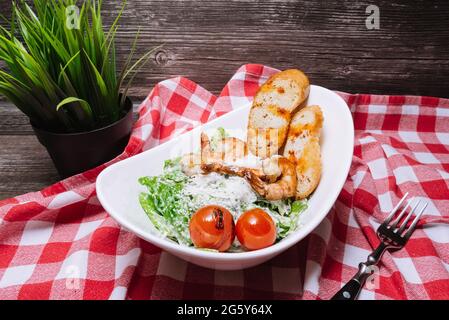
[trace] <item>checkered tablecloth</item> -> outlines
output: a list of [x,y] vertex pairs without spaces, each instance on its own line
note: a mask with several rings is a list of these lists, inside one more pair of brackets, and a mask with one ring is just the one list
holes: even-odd
[[[405,192],[428,199],[429,204],[420,225],[405,248],[397,252],[384,254],[378,275],[361,294],[361,299],[449,299],[449,100],[426,97],[357,95],[340,93],[352,110],[356,131],[354,155],[351,170],[340,196],[328,216],[314,232],[302,242],[267,263],[248,270],[224,272],[201,268],[178,259],[124,230],[103,210],[95,194],[95,179],[105,165],[55,184],[41,191],[0,201],[0,299],[253,299],[328,299],[355,273],[358,265],[378,243],[375,230],[386,214]],[[178,77],[158,83],[140,107],[139,117],[125,152],[112,163],[139,153],[231,110],[251,100],[260,84],[278,70],[259,65],[245,65],[238,70],[218,97],[188,79]]]

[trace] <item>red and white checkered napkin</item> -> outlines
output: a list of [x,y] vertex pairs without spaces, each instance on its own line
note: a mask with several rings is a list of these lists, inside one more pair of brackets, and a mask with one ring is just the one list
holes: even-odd
[[[384,254],[379,276],[360,294],[363,299],[449,299],[449,100],[424,97],[353,95],[341,93],[352,110],[356,130],[355,149],[351,170],[344,188],[329,215],[308,238],[271,261],[249,270],[226,272],[204,269],[177,259],[119,227],[100,205],[95,194],[95,178],[105,165],[66,180],[40,191],[0,202],[0,299],[180,299],[211,298],[220,299],[261,298],[328,299],[356,272],[357,266],[378,243],[375,230],[386,214],[405,192],[428,199],[429,203],[422,222],[405,248],[397,252]],[[218,98],[196,84],[184,78],[175,78],[159,83],[140,107],[140,117],[134,128],[131,140],[123,155],[111,163],[145,150],[250,101],[260,84],[278,70],[258,65],[245,65],[237,71]]]

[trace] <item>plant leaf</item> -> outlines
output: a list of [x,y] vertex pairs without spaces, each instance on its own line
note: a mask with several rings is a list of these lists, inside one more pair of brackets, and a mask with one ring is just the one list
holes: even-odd
[[88,118],[92,118],[92,111],[89,105],[85,100],[75,97],[68,97],[63,100],[56,106],[56,110],[58,111],[63,107],[69,104],[73,103],[78,102],[81,107],[86,114]]

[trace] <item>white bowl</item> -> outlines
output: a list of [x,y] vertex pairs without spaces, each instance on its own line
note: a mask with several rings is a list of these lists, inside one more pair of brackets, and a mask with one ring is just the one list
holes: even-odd
[[161,174],[164,161],[186,153],[199,150],[200,131],[222,127],[230,131],[231,135],[244,138],[246,133],[247,122],[250,105],[245,105],[206,124],[147,151],[112,165],[104,170],[98,177],[96,184],[98,198],[105,209],[120,225],[145,240],[187,261],[204,267],[222,270],[234,270],[248,268],[262,263],[274,257],[295,244],[312,232],[326,216],[339,194],[347,177],[353,155],[354,133],[353,123],[350,111],[344,100],[330,90],[317,86],[311,86],[311,90],[308,105],[319,105],[322,109],[324,116],[324,122],[321,141],[322,159],[322,177],[319,185],[309,200],[308,209],[300,215],[301,227],[296,231],[278,243],[268,248],[249,252],[233,253],[221,253],[198,250],[192,247],[182,246],[161,236],[153,226],[141,207],[138,200],[139,193],[146,189],[138,183],[138,177],[156,175]]

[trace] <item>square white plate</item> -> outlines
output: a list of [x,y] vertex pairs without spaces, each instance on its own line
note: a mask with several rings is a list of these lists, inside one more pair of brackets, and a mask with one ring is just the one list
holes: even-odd
[[321,142],[322,160],[322,177],[319,185],[310,198],[308,208],[300,217],[301,227],[296,231],[278,243],[270,247],[252,252],[232,253],[223,253],[209,252],[179,245],[173,241],[163,238],[153,226],[140,205],[138,199],[139,193],[146,189],[137,182],[139,177],[157,175],[162,172],[164,161],[186,153],[199,150],[200,133],[204,130],[210,130],[223,127],[233,136],[245,139],[247,123],[250,105],[245,105],[202,126],[198,127],[163,144],[130,158],[117,163],[107,168],[99,175],[96,184],[98,198],[105,209],[116,221],[128,230],[155,245],[169,252],[190,262],[206,267],[223,270],[242,269],[259,264],[271,258],[285,250],[307,236],[325,217],[338,196],[346,179],[352,159],[354,139],[354,129],[352,117],[349,109],[343,99],[330,90],[317,86],[311,86],[310,95],[307,105],[319,105],[323,111],[324,119]]

